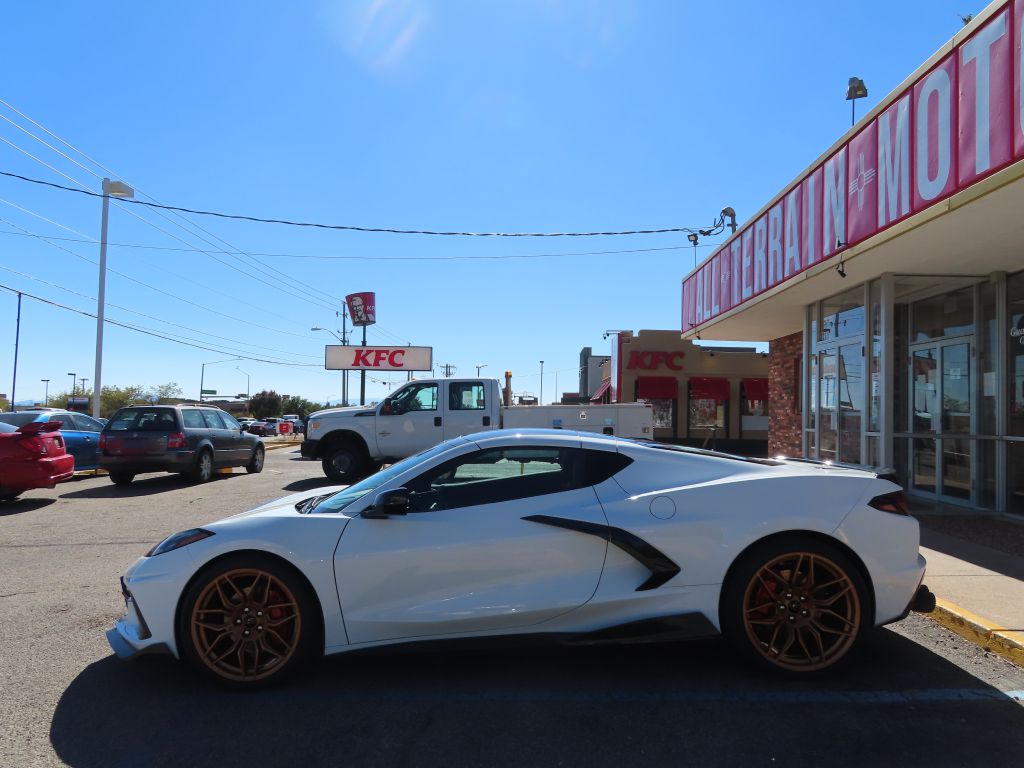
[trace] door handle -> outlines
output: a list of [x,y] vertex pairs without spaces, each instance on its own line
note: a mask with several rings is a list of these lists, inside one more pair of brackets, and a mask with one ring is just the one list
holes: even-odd
[[441,427],[442,425],[442,417],[438,416],[434,417],[434,426],[437,427]]

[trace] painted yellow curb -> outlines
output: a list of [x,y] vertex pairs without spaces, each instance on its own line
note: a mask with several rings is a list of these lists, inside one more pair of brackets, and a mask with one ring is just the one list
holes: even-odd
[[989,621],[948,601],[937,597],[935,610],[927,615],[941,625],[968,640],[1019,665],[1024,666],[1024,632],[1000,628]]

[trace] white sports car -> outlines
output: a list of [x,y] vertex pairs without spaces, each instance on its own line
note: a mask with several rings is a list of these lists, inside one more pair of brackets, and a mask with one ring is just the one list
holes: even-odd
[[929,610],[917,521],[908,516],[901,488],[875,474],[812,462],[739,458],[724,454],[559,430],[503,430],[449,440],[347,487],[324,488],[283,498],[242,514],[169,536],[133,565],[121,580],[128,612],[106,636],[121,658],[153,651],[169,652],[222,682],[245,687],[282,679],[312,656],[400,643],[529,635],[588,641],[629,638],[645,633],[724,634],[742,654],[763,666],[799,673],[821,671],[846,658],[868,628],[902,619],[911,608]]

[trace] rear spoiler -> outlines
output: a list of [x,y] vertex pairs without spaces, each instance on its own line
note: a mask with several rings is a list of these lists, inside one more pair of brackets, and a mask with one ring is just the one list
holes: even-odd
[[17,432],[24,434],[36,434],[44,432],[51,432],[58,431],[64,423],[58,420],[52,420],[47,422],[31,422],[20,427]]
[[[823,466],[826,465],[841,468],[856,468],[854,467],[845,467],[845,465],[832,463],[824,460],[813,459],[800,457],[780,456],[774,457],[775,459],[786,462],[799,463]],[[877,478],[890,481],[898,485],[896,469],[889,467],[878,469],[875,473]]]

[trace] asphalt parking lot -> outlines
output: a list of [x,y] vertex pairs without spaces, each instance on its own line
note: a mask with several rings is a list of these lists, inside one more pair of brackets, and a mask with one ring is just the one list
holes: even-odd
[[905,765],[1016,764],[1024,750],[1023,670],[963,641],[919,616],[875,633],[859,658],[841,673],[808,682],[760,676],[738,665],[721,641],[650,645],[375,653],[333,657],[286,687],[255,693],[228,693],[198,680],[181,664],[161,657],[122,662],[113,657],[102,634],[124,610],[117,579],[124,568],[166,534],[240,511],[286,493],[328,485],[317,463],[300,461],[291,449],[271,451],[262,475],[230,474],[196,487],[167,474],[143,476],[127,489],[116,488],[104,477],[78,478],[51,491],[31,491],[20,501],[0,506],[0,766],[404,765],[484,766],[501,765],[833,765],[898,764]]

